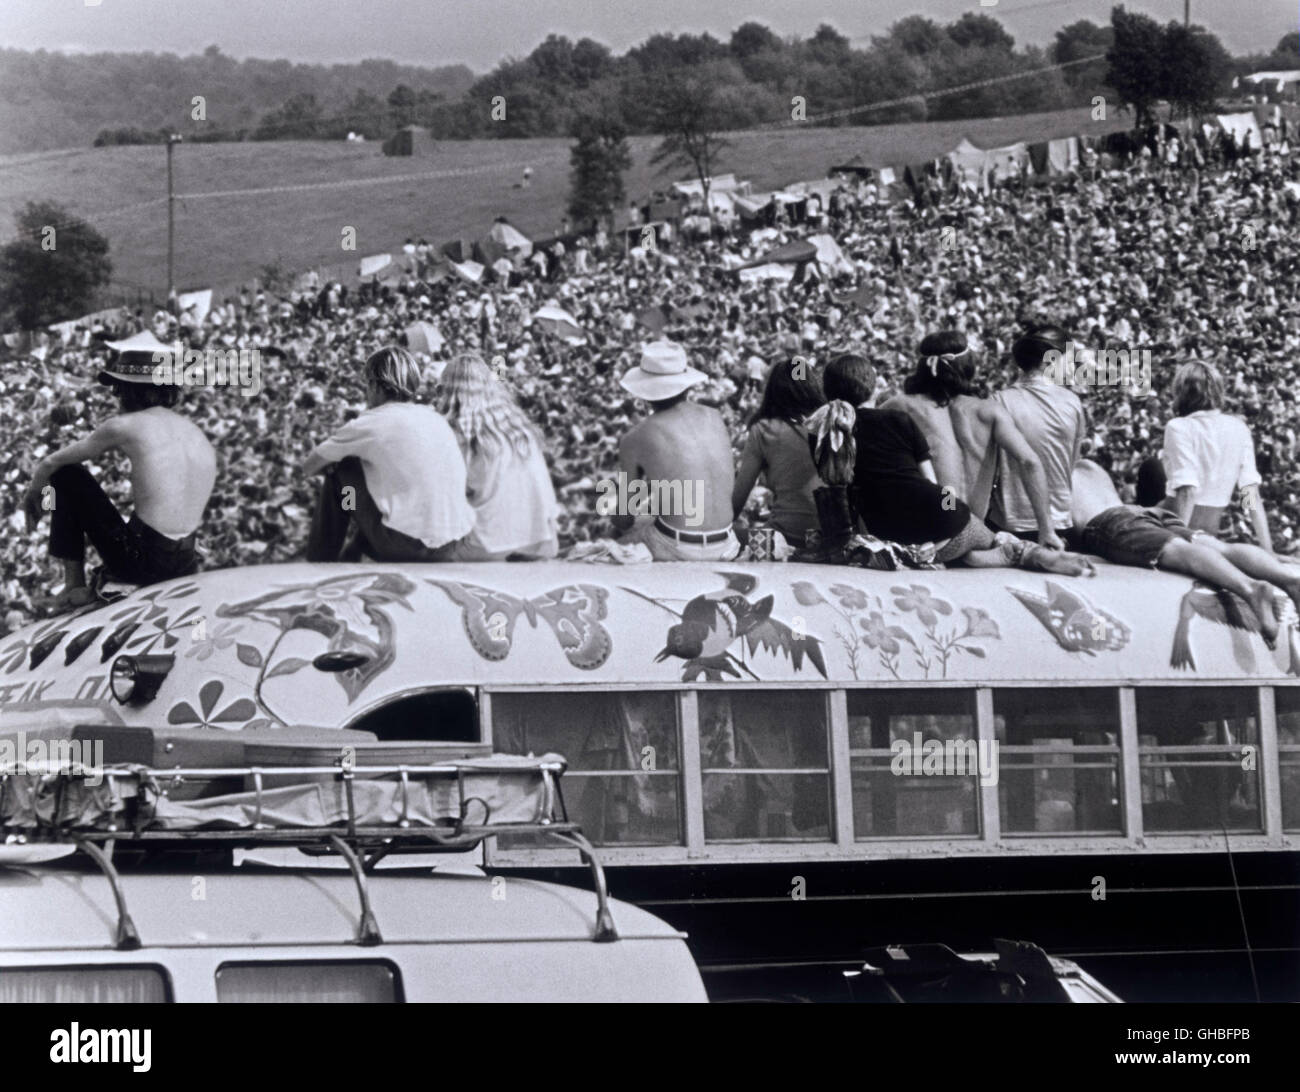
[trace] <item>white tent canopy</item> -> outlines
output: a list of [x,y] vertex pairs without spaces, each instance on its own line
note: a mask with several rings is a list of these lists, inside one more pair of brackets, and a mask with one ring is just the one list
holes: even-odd
[[508,252],[526,258],[532,254],[533,248],[532,242],[518,230],[508,223],[497,220],[488,233],[490,238]]
[[817,263],[827,272],[832,275],[841,274],[852,274],[855,270],[853,263],[845,256],[839,245],[830,234],[821,233],[809,236],[807,241],[815,246],[817,251]]
[[[737,192],[742,194],[748,192],[750,185],[749,181],[738,181],[734,174],[728,174],[709,178],[710,193],[728,193]],[[674,182],[671,187],[674,192],[681,196],[688,197],[703,197],[703,188],[699,179]]]
[[182,317],[192,310],[192,316],[195,323],[201,325],[210,311],[213,292],[210,288],[179,294],[177,298],[177,310]]
[[392,263],[392,256],[386,253],[361,258],[359,269],[359,275],[363,278],[372,276],[383,270]]
[[1249,147],[1258,150],[1263,146],[1262,134],[1254,113],[1249,111],[1238,113],[1219,115],[1216,121],[1240,143],[1244,140]]

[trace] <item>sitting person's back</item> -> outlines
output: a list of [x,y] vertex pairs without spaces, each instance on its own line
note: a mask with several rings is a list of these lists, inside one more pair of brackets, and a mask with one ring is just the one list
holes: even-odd
[[[686,401],[687,390],[707,377],[687,365],[684,349],[672,342],[658,341],[645,347],[640,366],[630,369],[620,381],[626,390],[651,404],[651,415],[631,428],[620,445],[620,469],[626,480],[640,483],[641,491],[651,499],[652,510],[635,533],[635,540],[645,543],[655,560],[710,560],[735,558],[740,546],[731,528],[734,473],[730,439],[722,416],[716,409]],[[623,513],[614,523],[626,528],[637,513]]]
[[450,422],[466,460],[468,497],[475,511],[475,525],[470,534],[452,549],[454,560],[500,560],[515,554],[531,558],[555,557],[557,550],[557,519],[559,507],[547,467],[541,437],[511,397],[504,383],[496,378],[479,354],[462,352],[445,368],[438,387],[438,408]]
[[[467,471],[452,428],[432,407],[413,402],[420,383],[418,367],[406,351],[395,347],[374,352],[366,362],[368,409],[336,431],[310,454],[304,468],[309,475],[330,468],[313,520],[307,559],[315,561],[354,559],[362,553],[381,561],[442,560],[451,545],[474,529],[474,514],[465,494]],[[348,542],[350,528],[356,536]]]
[[768,375],[760,405],[750,424],[735,481],[732,500],[733,514],[739,517],[760,474],[773,495],[768,523],[794,546],[804,545],[807,532],[819,528],[814,491],[821,484],[810,452],[804,418],[824,402],[819,380],[804,362],[796,359],[775,364]]

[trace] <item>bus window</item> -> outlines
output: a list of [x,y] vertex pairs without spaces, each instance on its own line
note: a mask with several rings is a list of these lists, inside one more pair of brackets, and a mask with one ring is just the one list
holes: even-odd
[[379,740],[405,740],[467,742],[477,742],[479,738],[477,701],[471,692],[462,688],[444,688],[403,695],[367,712],[346,726],[350,729],[373,732]]
[[169,986],[162,968],[154,966],[85,965],[77,966],[0,968],[0,1004],[35,1003],[80,1004],[91,1003],[117,1004],[138,1003],[155,1004],[171,1002]]
[[705,836],[707,841],[826,841],[831,838],[827,695],[820,691],[774,691],[710,690],[699,692],[698,700]]
[[668,691],[631,693],[550,691],[546,692],[496,692],[490,696],[494,749],[513,754],[561,753],[569,763],[561,786],[570,819],[581,824],[585,835],[596,845],[680,845],[683,840],[680,815],[677,696]]
[[251,962],[222,964],[215,973],[218,1003],[396,1003],[402,1001],[399,975],[395,967],[385,962]]
[[1300,830],[1300,686],[1274,688],[1279,756],[1283,827],[1288,830]]
[[998,743],[999,801],[1002,831],[1009,833],[1122,833],[1118,692],[1110,689],[1086,688],[994,689],[993,704]]
[[1205,831],[1257,831],[1262,829],[1258,783],[1258,736],[1255,688],[1225,686],[1209,688],[1140,687],[1135,690],[1144,822],[1148,832]]
[[924,761],[926,744],[941,743],[955,755],[960,743],[963,760],[975,751],[976,729],[974,692],[962,690],[877,690],[849,689],[847,699],[855,837],[860,840],[890,837],[978,834],[978,765],[966,764],[964,773],[928,769]]

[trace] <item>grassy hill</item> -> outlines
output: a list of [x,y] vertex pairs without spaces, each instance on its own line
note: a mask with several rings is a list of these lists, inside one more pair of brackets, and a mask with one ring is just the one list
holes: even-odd
[[[175,152],[176,193],[184,196],[176,205],[176,281],[179,289],[229,286],[252,278],[261,265],[278,260],[294,270],[345,263],[353,268],[361,255],[394,249],[408,234],[438,243],[460,236],[478,238],[497,215],[504,215],[532,236],[557,230],[563,218],[569,183],[568,140],[444,142],[424,158],[388,158],[373,144],[305,142],[182,145]],[[160,145],[82,149],[0,157],[0,235],[11,235],[14,211],[36,197],[58,200],[109,236],[118,286],[162,291],[166,283],[165,151]],[[972,120],[826,129],[794,127],[734,134],[717,170],[752,180],[755,189],[769,189],[798,180],[825,176],[829,166],[858,154],[890,163],[920,162],[951,149],[965,134],[981,147],[1124,129],[1132,119],[1113,116],[1104,122],[1091,122],[1087,108],[1042,114]],[[633,139],[633,164],[626,177],[628,194],[640,197],[676,178],[649,165],[654,139]],[[343,252],[340,245],[344,226],[357,229],[357,252]],[[271,187],[279,192],[251,195],[197,196]],[[534,167],[531,187],[518,188],[525,164]]]

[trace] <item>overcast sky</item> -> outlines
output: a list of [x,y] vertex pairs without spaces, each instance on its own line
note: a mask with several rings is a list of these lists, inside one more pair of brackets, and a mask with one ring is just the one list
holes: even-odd
[[[378,57],[425,65],[464,62],[477,72],[489,71],[504,55],[524,56],[550,32],[592,37],[620,53],[655,32],[708,31],[723,39],[739,24],[753,18],[781,34],[809,34],[824,20],[852,39],[865,39],[906,14],[923,13],[947,23],[968,9],[996,16],[1019,43],[1046,44],[1058,27],[1083,18],[1106,23],[1114,0],[999,0],[985,8],[976,0],[0,0],[0,45],[29,49],[196,52],[214,43],[233,56],[336,62]],[[1268,51],[1284,33],[1297,28],[1297,0],[1191,0],[1193,20],[1216,33],[1232,53]],[[1162,23],[1182,16],[1184,0],[1127,0],[1127,10],[1145,12]]]

